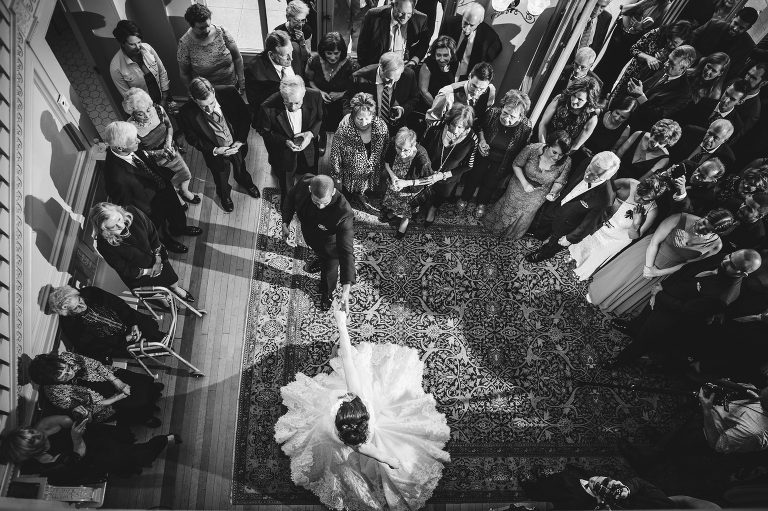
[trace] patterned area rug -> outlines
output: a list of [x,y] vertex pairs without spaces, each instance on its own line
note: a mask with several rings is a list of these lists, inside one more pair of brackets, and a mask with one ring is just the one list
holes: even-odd
[[[414,224],[403,240],[394,240],[392,227],[378,223],[369,213],[358,213],[355,244],[358,280],[351,293],[350,331],[354,341],[389,342],[417,348],[426,366],[423,387],[434,395],[452,431],[447,449],[453,457],[431,502],[505,501],[525,498],[518,481],[533,474],[556,472],[570,462],[620,477],[631,472],[615,454],[616,440],[623,435],[641,443],[649,443],[654,432],[671,428],[683,398],[630,389],[631,384],[670,389],[675,384],[659,376],[651,384],[639,381],[639,369],[610,373],[597,364],[617,353],[627,340],[607,326],[609,318],[585,301],[586,285],[578,282],[569,269],[565,252],[545,264],[530,265],[522,257],[540,243],[534,240],[501,241],[448,207],[428,230]],[[281,503],[296,504],[317,502],[311,494],[291,483],[289,462],[273,439],[273,426],[283,412],[278,390],[299,372],[312,375],[325,371],[338,334],[331,314],[318,310],[317,276],[303,273],[303,263],[312,256],[308,247],[290,247],[281,240],[276,191],[264,190],[264,196],[274,207],[262,207],[244,351],[233,486],[233,504]]]

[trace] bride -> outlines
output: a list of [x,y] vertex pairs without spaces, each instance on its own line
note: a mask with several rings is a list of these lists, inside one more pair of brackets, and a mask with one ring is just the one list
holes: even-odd
[[336,510],[414,510],[422,508],[430,497],[442,474],[443,464],[451,460],[443,448],[450,435],[445,416],[436,410],[434,398],[422,390],[423,363],[414,349],[391,344],[360,343],[356,348],[352,347],[346,325],[347,313],[337,307],[334,313],[339,329],[338,355],[330,361],[333,372],[312,378],[298,372],[296,380],[281,388],[283,402],[288,410],[275,425],[275,438],[291,461],[292,481],[316,494],[325,505]]

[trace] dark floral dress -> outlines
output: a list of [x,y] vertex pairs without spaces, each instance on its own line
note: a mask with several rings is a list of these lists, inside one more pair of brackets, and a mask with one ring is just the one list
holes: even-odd
[[580,135],[585,125],[589,119],[596,115],[594,111],[590,110],[585,107],[575,113],[567,103],[566,99],[561,95],[557,97],[558,105],[549,123],[547,131],[548,135],[556,131],[561,130],[567,132],[570,137],[572,142]]
[[[391,144],[384,157],[384,162],[389,164],[393,173],[400,179],[416,179],[429,176],[434,173],[429,157],[425,149],[420,145],[416,146],[417,150],[414,156],[404,160],[397,156],[394,144]],[[414,212],[418,211],[418,207],[427,192],[428,186],[411,186],[398,191],[389,186],[386,191],[382,207],[401,218],[411,218]]]

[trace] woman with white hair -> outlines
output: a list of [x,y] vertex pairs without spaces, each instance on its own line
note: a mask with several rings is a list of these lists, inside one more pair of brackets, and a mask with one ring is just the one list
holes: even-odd
[[191,173],[187,165],[181,156],[173,140],[174,131],[169,117],[161,105],[154,103],[148,93],[138,88],[130,88],[126,93],[122,108],[129,114],[128,122],[136,127],[139,140],[139,148],[145,150],[158,166],[171,170],[174,174],[171,181],[180,197],[186,202],[193,204],[198,204],[202,201],[199,196],[192,194],[189,190],[189,183],[191,179]]
[[297,43],[299,47],[309,51],[312,37],[312,29],[311,24],[307,22],[310,15],[310,7],[302,0],[291,0],[286,7],[286,22],[276,27],[274,30],[280,30],[288,33],[292,41]]

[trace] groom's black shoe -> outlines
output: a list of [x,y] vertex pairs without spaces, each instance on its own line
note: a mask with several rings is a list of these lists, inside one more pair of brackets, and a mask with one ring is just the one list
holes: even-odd
[[320,308],[322,311],[326,311],[330,310],[332,306],[332,302],[331,298],[327,295],[322,293],[320,301]]

